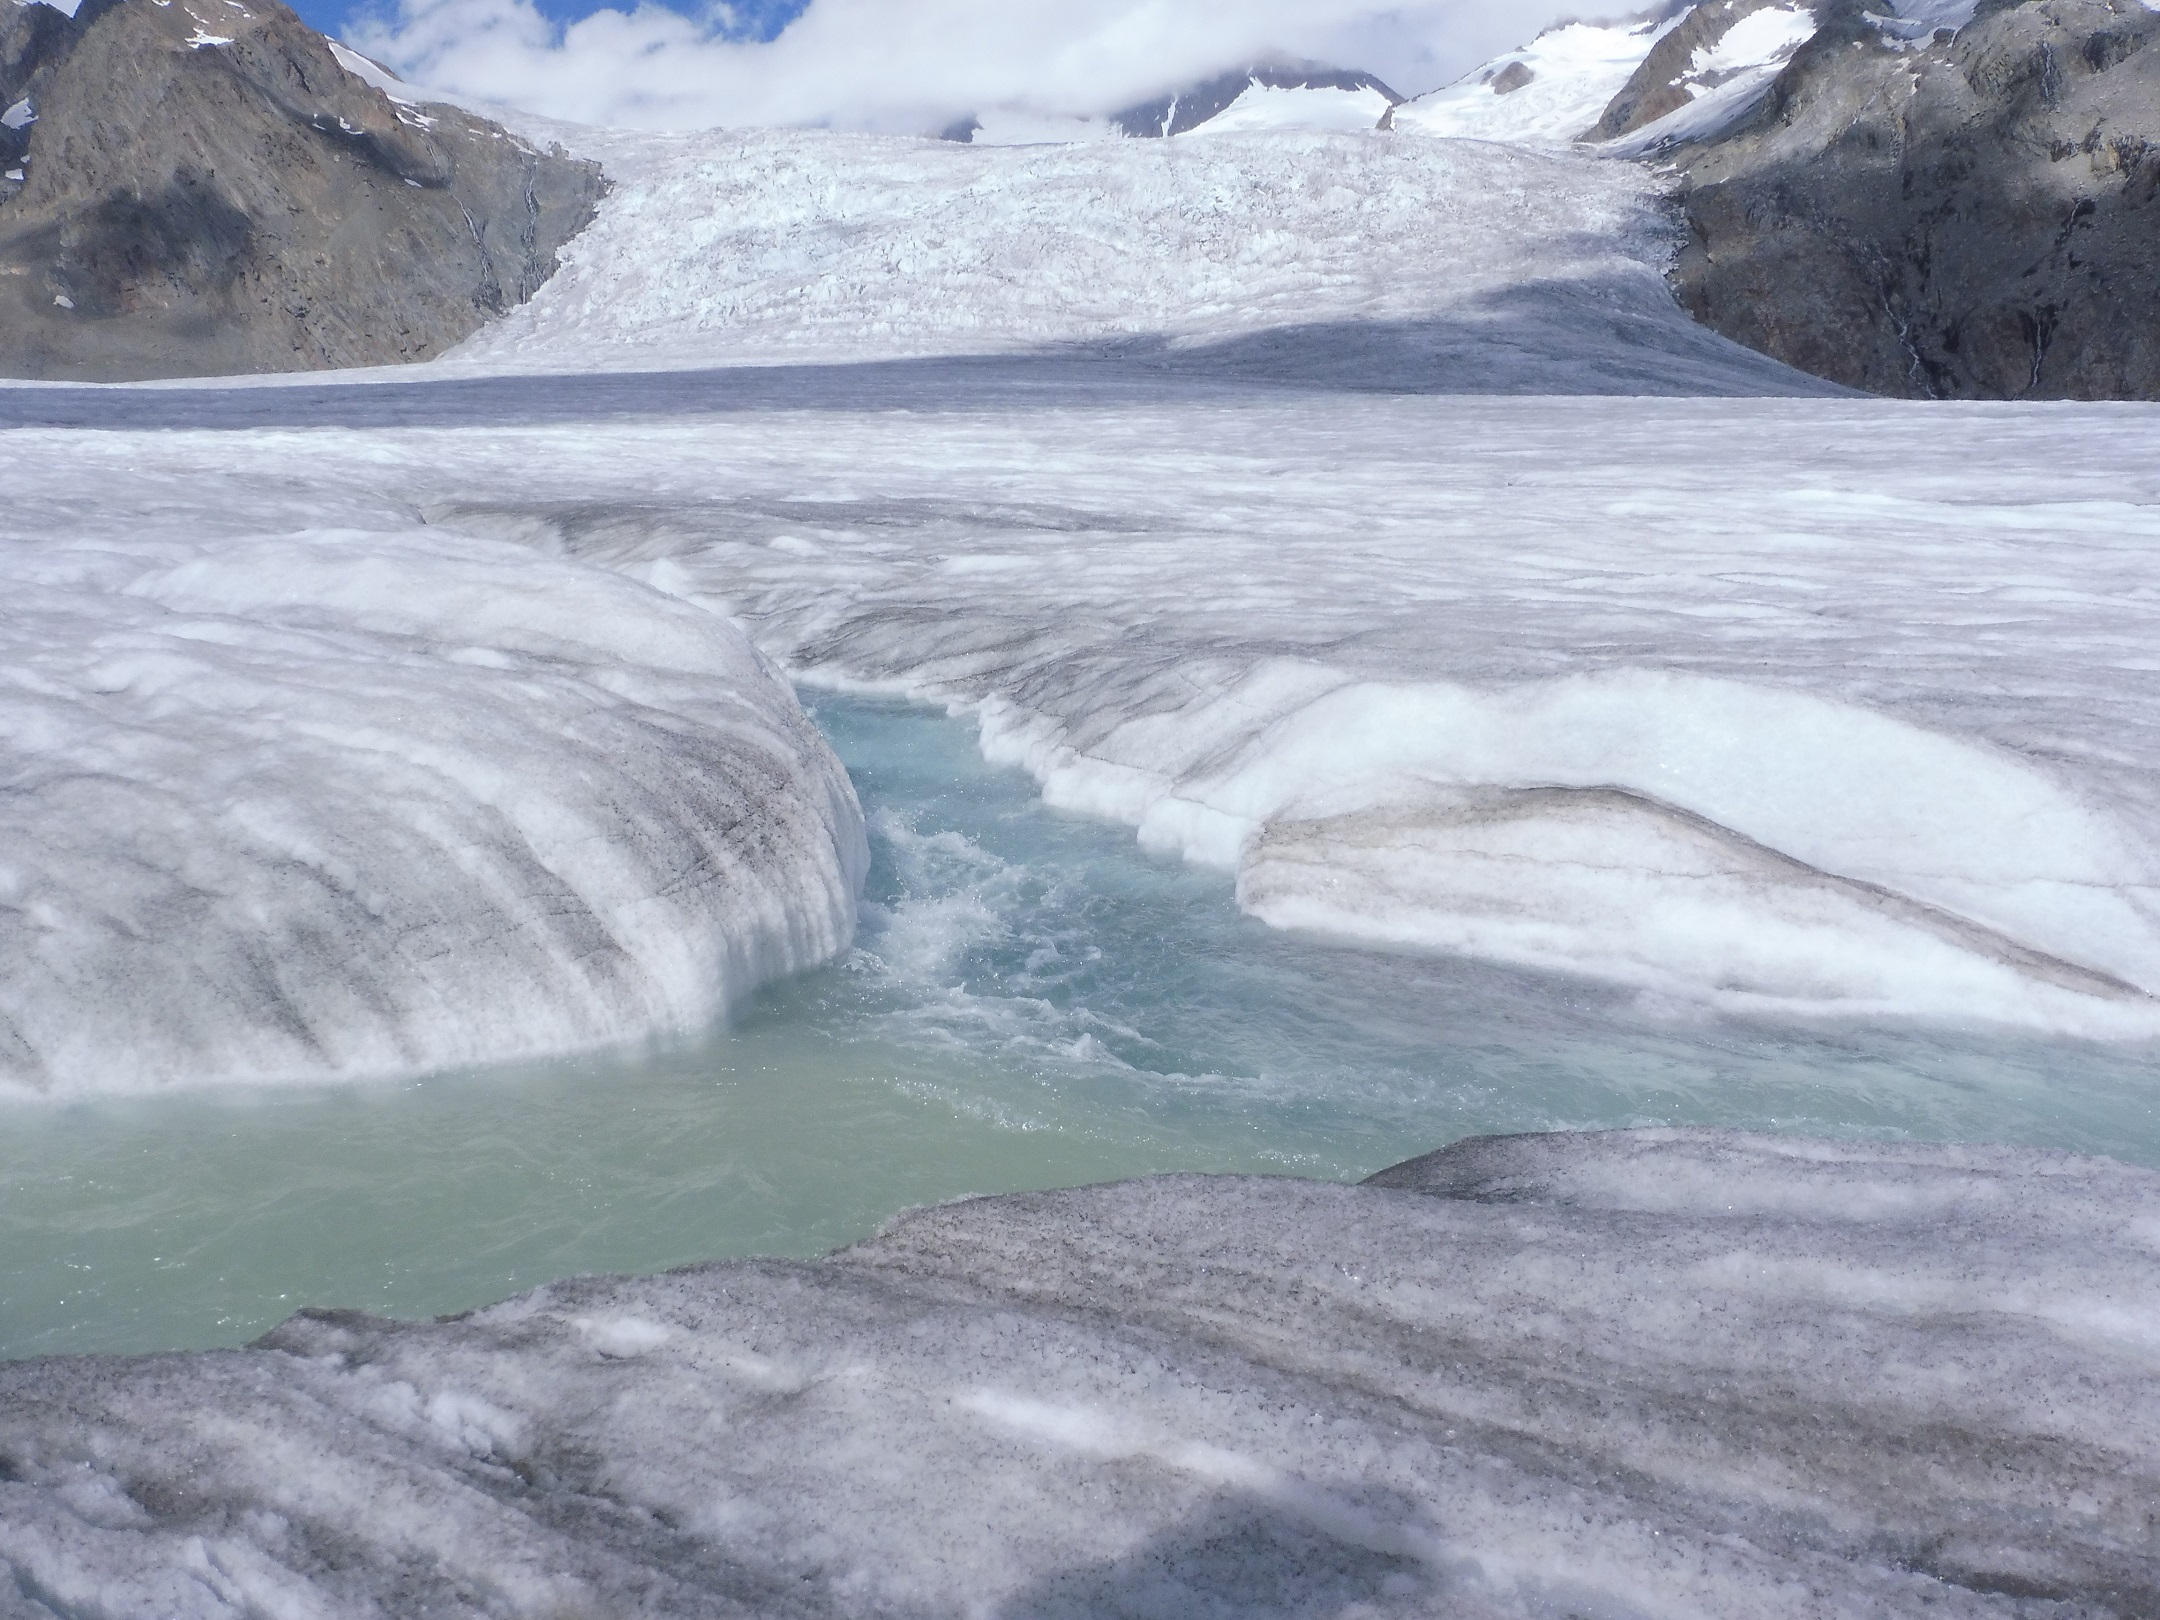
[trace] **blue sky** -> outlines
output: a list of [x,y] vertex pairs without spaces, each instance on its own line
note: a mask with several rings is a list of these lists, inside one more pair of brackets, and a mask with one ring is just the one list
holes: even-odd
[[[726,8],[735,16],[736,26],[725,31],[729,37],[763,41],[772,39],[805,8],[809,0],[736,0]],[[368,0],[289,0],[302,18],[317,30],[335,37],[342,35],[348,18],[362,11],[394,10],[394,0],[391,5],[370,4]],[[557,22],[571,22],[604,8],[597,0],[535,0],[539,12]],[[627,11],[634,9],[637,0],[614,0],[612,9]],[[691,11],[691,6],[676,6],[676,10]]]

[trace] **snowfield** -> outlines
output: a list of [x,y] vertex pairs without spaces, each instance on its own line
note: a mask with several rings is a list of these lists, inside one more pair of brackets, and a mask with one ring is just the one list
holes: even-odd
[[[1682,19],[1677,14],[1657,21],[1569,22],[1548,30],[1520,49],[1501,57],[1454,84],[1407,101],[1395,109],[1390,123],[1395,130],[1441,137],[1506,142],[1534,149],[1572,146],[1596,125],[1610,102],[1624,88],[1658,40]],[[1512,90],[1496,90],[1493,82],[1517,66],[1529,77]]]
[[348,1313],[303,1313],[243,1352],[0,1365],[0,1611],[14,1617],[487,1614],[999,1615],[1984,1616],[2152,1613],[2151,1504],[2160,1487],[2148,1285],[2160,1236],[2160,1176],[2103,1161],[2006,1149],[1858,1145],[1663,1131],[1471,1140],[1361,1186],[1194,1176],[962,1203],[901,1217],[881,1237],[819,1263],[742,1262],[641,1279],[570,1280],[461,1318],[406,1326]]

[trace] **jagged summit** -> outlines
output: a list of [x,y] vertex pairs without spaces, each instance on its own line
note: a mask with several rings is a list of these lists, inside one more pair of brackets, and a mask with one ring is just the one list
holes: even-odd
[[2160,17],[2138,0],[2030,0],[1983,5],[1967,23],[1899,38],[1863,14],[1832,14],[1777,78],[1752,116],[1714,141],[1670,150],[1685,175],[1688,240],[1675,280],[1684,305],[1718,331],[1815,373],[1876,392],[1924,397],[2160,398]]
[[427,358],[530,295],[554,268],[556,249],[589,220],[603,183],[597,166],[528,147],[494,125],[453,108],[400,101],[345,69],[328,43],[277,0],[86,0],[72,15],[44,3],[0,3],[0,375],[98,380],[347,366]]

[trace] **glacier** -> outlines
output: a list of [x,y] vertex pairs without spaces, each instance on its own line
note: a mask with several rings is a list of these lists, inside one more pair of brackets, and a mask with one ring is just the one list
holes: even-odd
[[[400,545],[491,545],[505,570],[550,568],[724,635],[732,623],[795,680],[904,694],[973,715],[990,756],[1025,764],[1053,803],[1131,822],[1148,845],[1234,870],[1255,915],[1371,944],[1470,952],[1744,1010],[1993,1023],[2112,1039],[2160,1034],[2151,548],[2160,502],[2136,458],[2095,451],[2140,432],[2139,407],[1930,408],[1830,397],[1599,397],[1628,373],[1674,388],[1673,349],[1631,339],[1624,316],[1586,338],[1541,304],[1512,365],[1434,358],[1394,321],[1356,320],[1159,353],[891,357],[872,362],[182,389],[13,389],[14,531],[31,553],[128,510],[153,511],[210,547],[332,523]],[[701,1005],[677,987],[576,1029],[678,1027]],[[826,887],[805,938],[770,961],[801,964],[843,939],[846,906]],[[1518,395],[1528,364],[1585,392]],[[221,992],[189,1005],[260,1006]],[[32,424],[108,422],[101,434]]]
[[1300,376],[1341,386],[1540,393],[1813,394],[1825,387],[1702,330],[1676,308],[1662,278],[1674,230],[1653,181],[1640,169],[1494,144],[1314,130],[1199,129],[1173,138],[998,147],[827,133],[745,131],[682,135],[578,134],[530,117],[512,120],[537,140],[566,137],[603,162],[618,188],[533,300],[473,336],[440,365],[458,373],[636,370],[1006,354],[1148,357],[1170,369],[1243,367],[1272,379]]
[[599,499],[596,467],[576,501],[468,498],[429,509],[438,522],[604,562],[744,620],[770,652],[806,680],[900,692],[974,714],[991,757],[1024,763],[1055,804],[1130,821],[1149,844],[1236,870],[1253,910],[1356,939],[1468,949],[1740,1006],[2006,1022],[2092,1035],[2151,1037],[2156,986],[2150,548],[2150,477],[2081,447],[2140,413],[1930,412],[1868,402],[1286,398],[1281,395],[1005,414],[965,410],[788,423],[729,417],[717,426],[745,474],[684,479],[680,497]]
[[[1347,965],[1341,1001],[1383,1020],[1389,995],[1431,991],[1389,964],[1469,957],[1520,993],[1447,1037],[1492,1044],[1464,1087],[1526,1090],[1524,1047],[1633,996],[1697,1092],[1747,1089],[1780,1129],[1946,1134],[1945,1120],[2044,1140],[2074,1089],[2057,1054],[2123,1057],[2064,1130],[2131,1154],[2108,1136],[2160,1031],[2160,478],[2145,406],[1926,407],[1843,396],[1694,327],[1662,281],[1670,221],[1635,165],[1397,130],[1208,130],[1156,143],[965,147],[799,131],[660,136],[528,130],[606,156],[617,190],[519,315],[444,360],[403,372],[117,388],[0,387],[0,1084],[14,1125],[108,1134],[111,1153],[53,1157],[114,1180],[66,1219],[168,1231],[142,1258],[190,1286],[250,1248],[202,1241],[211,1221],[275,1248],[297,1304],[333,1274],[320,1226],[365,1204],[303,1197],[249,1161],[380,1108],[300,1176],[359,1175],[390,1157],[405,1202],[379,1232],[350,1221],[335,1271],[391,1291],[415,1236],[525,1267],[504,1302],[425,1323],[305,1309],[246,1350],[0,1362],[0,1615],[677,1614],[2138,1615],[2158,1604],[2151,1399],[2160,1177],[2036,1146],[1863,1143],[1671,1128],[1463,1141],[1365,1184],[1185,1175],[918,1208],[824,1261],[736,1261],[526,1286],[633,1176],[693,1228],[723,1176],[794,1175],[923,1118],[862,1109],[776,1153],[752,1109],[729,1115],[702,1072],[662,1095],[601,1064],[517,1073],[426,1119],[464,1121],[444,1144],[383,1121],[400,1104],[326,1082],[656,1043],[709,1028],[760,984],[839,956],[856,927],[867,827],[850,780],[789,687],[937,704],[1054,808],[1226,877],[1236,901]],[[953,942],[1006,925],[986,887],[1021,882],[958,833],[883,828],[884,841],[988,873],[877,921],[889,982],[913,973],[956,1063],[1051,1032],[1093,1085],[1117,1039],[1096,1007],[996,1028],[990,997],[945,992]],[[1896,1081],[1864,1030],[2021,1059],[1980,1115]],[[1222,1079],[1125,1067],[1128,1093],[972,1123],[1097,1164],[1127,1096]],[[260,1128],[211,1117],[213,1083],[306,1081],[336,1101]],[[1347,1111],[1315,1086],[1218,1087],[1256,1137],[1278,1116]],[[674,1121],[751,1120],[725,1164],[638,1154]],[[1625,1076],[1536,1105],[1659,1117],[1677,1089]],[[1792,1073],[1740,1079],[1715,1054],[1742,1027],[1785,1041]],[[430,1202],[483,1157],[523,1201]],[[810,1087],[751,1043],[733,1096]],[[72,1332],[102,1283],[62,1279],[38,1332]],[[57,1257],[82,1267],[60,1222],[1,1208]],[[1616,72],[1620,44],[1570,35],[1546,43]],[[232,1185],[195,1189],[185,1219],[169,1178],[197,1164]],[[823,1060],[851,1082],[887,1048]]]
[[[796,680],[905,695],[971,715],[991,757],[1025,765],[1054,804],[1128,821],[1149,846],[1234,870],[1256,915],[1373,944],[1466,951],[1742,1010],[1996,1023],[2100,1038],[2151,1038],[2160,967],[2152,553],[2160,501],[2137,459],[2093,452],[2139,431],[2138,407],[1934,408],[1863,401],[1409,396],[1251,383],[1236,368],[1164,373],[1151,362],[1016,360],[690,373],[591,384],[670,403],[670,414],[484,427],[78,432],[20,428],[14,521],[44,535],[95,521],[82,487],[201,531],[298,532],[332,508],[350,530],[495,547],[503,568],[552,568],[700,623],[733,624]],[[380,382],[323,389],[137,390],[125,407],[188,418],[425,409],[432,384]],[[19,408],[74,411],[79,394],[26,390]],[[539,389],[500,396],[503,413],[554,409]]]
[[183,1356],[0,1364],[0,1613],[16,1620],[72,1615],[663,1614],[850,1615],[2124,1615],[2153,1609],[2150,1505],[2160,1485],[2160,1440],[2148,1395],[2157,1334],[2146,1288],[2160,1244],[2160,1175],[2031,1149],[1874,1145],[1657,1130],[1469,1140],[1356,1185],[1186,1176],[964,1202],[902,1215],[875,1239],[818,1262],[743,1261],[642,1278],[579,1278],[432,1324],[304,1311],[248,1349]]
[[[800,132],[580,137],[607,158],[618,189],[537,300],[440,363],[406,372],[136,389],[6,388],[11,497],[0,530],[15,580],[6,935],[0,942],[1,1085],[56,1096],[207,1082],[408,1073],[698,1030],[762,981],[829,958],[847,942],[863,837],[844,779],[755,650],[797,676],[811,668],[760,610],[700,587],[715,558],[535,557],[516,511],[478,512],[486,489],[603,505],[674,486],[692,511],[724,498],[730,451],[651,431],[656,415],[697,423],[728,400],[779,432],[874,429],[888,403],[958,426],[971,398],[992,433],[1064,407],[1210,414],[1237,435],[1263,425],[1241,401],[1409,390],[1808,397],[1823,387],[1701,331],[1677,311],[1658,277],[1670,230],[1648,182],[1629,169],[1478,144],[1295,130],[1009,149]],[[868,466],[918,453],[899,440],[860,447]],[[784,476],[784,499],[814,498],[818,477]],[[838,590],[874,592],[874,577],[845,566]],[[492,420],[511,441],[472,440]]]

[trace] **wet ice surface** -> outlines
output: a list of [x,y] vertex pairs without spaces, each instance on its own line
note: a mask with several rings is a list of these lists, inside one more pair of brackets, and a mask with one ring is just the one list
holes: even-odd
[[623,1056],[375,1086],[9,1110],[0,1140],[0,1356],[240,1344],[304,1304],[332,1303],[406,1317],[470,1308],[565,1274],[656,1269],[729,1255],[813,1255],[868,1234],[896,1208],[953,1197],[1184,1169],[1352,1178],[1461,1134],[1675,1122],[1828,1134],[2017,1141],[2160,1164],[2151,1050],[1925,1028],[1798,1029],[1643,1003],[1634,993],[1445,957],[1375,954],[1270,928],[1238,913],[1228,877],[1140,851],[1122,827],[1044,808],[1023,772],[984,766],[967,725],[907,705],[811,694],[812,712],[861,789],[874,857],[856,949],[837,965],[770,988],[727,1033]]
[[2160,1602],[2150,1541],[2160,1450],[2150,1393],[2156,1338],[2148,1285],[2160,1245],[2160,1176],[2027,1150],[1866,1146],[1658,1132],[1468,1143],[1371,1186],[1188,1177],[965,1203],[905,1217],[874,1241],[820,1263],[743,1262],[639,1280],[564,1281],[467,1318],[408,1327],[337,1312],[295,1318],[253,1350],[113,1363],[68,1359],[0,1366],[0,1557],[13,1572],[8,1615],[289,1613],[1112,1614],[2122,1615]]

